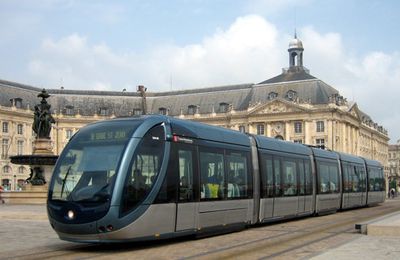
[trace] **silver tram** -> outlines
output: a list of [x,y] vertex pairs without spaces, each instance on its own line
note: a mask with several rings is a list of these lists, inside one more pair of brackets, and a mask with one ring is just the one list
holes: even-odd
[[252,225],[303,216],[335,212],[341,209],[346,209],[381,203],[385,200],[383,168],[379,162],[348,155],[260,136],[254,136],[226,129],[164,116],[153,115],[140,117],[117,119],[93,123],[79,130],[71,139],[57,161],[49,188],[47,207],[50,223],[61,239],[80,242],[117,242],[168,238],[187,235],[202,235],[238,230]]

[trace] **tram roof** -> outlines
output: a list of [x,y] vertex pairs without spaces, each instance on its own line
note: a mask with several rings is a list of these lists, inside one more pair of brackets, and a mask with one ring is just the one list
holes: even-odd
[[350,162],[353,163],[364,164],[364,160],[360,157],[344,153],[338,152],[337,153],[342,161]]
[[335,152],[327,150],[326,150],[319,148],[315,148],[313,147],[311,148],[313,152],[315,157],[330,159],[335,159],[335,160],[339,159],[339,155]]
[[383,167],[381,163],[378,161],[369,159],[363,158],[365,161],[367,165],[367,166],[382,167]]
[[256,140],[257,144],[258,147],[262,149],[272,150],[274,151],[292,153],[304,155],[311,155],[311,149],[308,147],[301,144],[280,140],[275,138],[271,138],[262,136],[254,136]]
[[167,117],[171,123],[173,134],[186,137],[190,137],[198,139],[220,142],[239,145],[246,146],[250,147],[250,140],[248,136],[238,131],[227,129],[221,127],[209,125],[197,122],[186,120],[176,119],[178,118]]

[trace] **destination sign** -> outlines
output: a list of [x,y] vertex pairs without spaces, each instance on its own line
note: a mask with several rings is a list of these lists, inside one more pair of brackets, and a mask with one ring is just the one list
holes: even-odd
[[117,140],[126,139],[127,137],[127,131],[121,130],[117,130],[119,131],[107,131],[91,133],[90,138],[90,140],[94,141],[107,140]]

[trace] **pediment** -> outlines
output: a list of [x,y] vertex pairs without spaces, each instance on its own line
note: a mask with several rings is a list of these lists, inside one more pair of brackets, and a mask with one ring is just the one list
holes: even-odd
[[254,110],[249,114],[269,114],[288,113],[303,112],[307,110],[307,109],[300,106],[299,105],[281,100],[275,100],[262,104],[260,104],[254,108]]
[[350,108],[348,111],[348,113],[349,113],[354,117],[358,119],[362,118],[361,117],[360,111],[356,103],[354,103]]

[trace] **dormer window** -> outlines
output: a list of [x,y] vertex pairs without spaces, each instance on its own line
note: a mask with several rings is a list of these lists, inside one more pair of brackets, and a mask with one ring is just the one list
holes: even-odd
[[69,106],[71,105],[67,106],[66,106],[65,110],[65,114],[68,115],[74,115],[74,106]]
[[99,114],[102,116],[107,116],[108,114],[108,108],[104,107],[101,107],[99,111]]
[[270,92],[267,97],[268,100],[272,100],[278,97],[278,93],[274,92]]
[[229,107],[230,105],[228,103],[222,102],[219,104],[219,110],[221,113],[225,113],[229,111]]
[[142,115],[142,110],[138,108],[134,109],[133,110],[133,114],[134,116],[138,116]]
[[285,96],[286,99],[290,101],[295,101],[297,100],[297,96],[298,96],[296,91],[291,90],[287,91],[287,92]]
[[11,103],[11,105],[16,107],[17,108],[22,108],[22,99],[20,98],[12,98],[14,99],[10,99]]
[[190,115],[194,115],[197,111],[197,106],[193,105],[189,105],[188,108],[188,114]]
[[167,115],[168,110],[167,109],[167,108],[162,107],[160,108],[159,109],[159,114],[163,115]]

